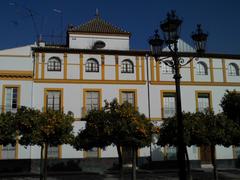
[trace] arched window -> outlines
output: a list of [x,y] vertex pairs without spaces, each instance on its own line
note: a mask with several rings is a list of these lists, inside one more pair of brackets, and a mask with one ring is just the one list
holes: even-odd
[[61,71],[61,60],[57,57],[53,57],[49,58],[47,66],[47,70],[50,71]]
[[196,74],[199,75],[208,75],[208,68],[206,63],[201,61],[202,62],[198,62],[196,66]]
[[91,58],[87,60],[85,67],[85,71],[88,72],[99,72],[99,64],[97,60],[93,58]]
[[228,75],[231,76],[239,76],[239,69],[238,65],[234,63],[230,63],[228,66]]
[[121,64],[121,73],[134,73],[134,66],[131,60],[125,59],[127,60],[123,60]]

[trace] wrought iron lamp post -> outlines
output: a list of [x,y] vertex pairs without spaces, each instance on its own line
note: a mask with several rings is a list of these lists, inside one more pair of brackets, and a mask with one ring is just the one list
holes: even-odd
[[[202,32],[201,25],[197,25],[197,30],[192,33],[192,38],[195,44],[196,52],[196,56],[191,58],[186,62],[180,55],[178,51],[178,41],[180,34],[180,28],[183,21],[176,16],[175,11],[171,11],[171,12],[167,14],[167,19],[160,23],[160,27],[164,34],[164,39],[161,39],[157,29],[154,35],[149,41],[150,46],[151,50],[151,54],[155,59],[156,63],[163,63],[168,66],[172,67],[174,70],[174,74],[173,78],[175,79],[176,97],[176,111],[178,126],[177,125],[178,135],[177,155],[179,170],[179,180],[186,180],[187,178],[186,168],[185,155],[185,149],[186,147],[184,141],[184,130],[182,114],[181,98],[180,83],[181,75],[179,71],[181,67],[186,65],[192,61],[196,57],[198,57],[205,52],[205,47],[208,35],[209,34]],[[162,48],[164,44],[167,46],[170,51],[168,57],[163,57]]]

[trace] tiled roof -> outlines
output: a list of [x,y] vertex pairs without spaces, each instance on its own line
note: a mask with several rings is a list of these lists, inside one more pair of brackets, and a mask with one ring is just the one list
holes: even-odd
[[109,23],[102,19],[98,16],[95,17],[95,18],[81,25],[77,26],[72,26],[68,28],[68,32],[93,33],[99,33],[114,34],[118,34],[129,35],[129,37],[131,33],[124,30]]

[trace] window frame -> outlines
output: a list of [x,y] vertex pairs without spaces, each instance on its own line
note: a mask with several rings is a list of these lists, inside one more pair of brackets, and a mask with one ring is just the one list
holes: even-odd
[[83,114],[87,113],[87,93],[90,92],[98,92],[99,94],[98,100],[99,104],[98,106],[99,110],[102,108],[102,89],[83,89],[83,104],[82,108],[83,106],[82,112]]
[[99,63],[97,59],[93,58],[90,58],[86,60],[85,68],[85,72],[99,72]]
[[123,96],[122,98],[123,93],[133,93],[134,95],[134,105],[133,105],[136,110],[137,108],[138,103],[137,98],[137,89],[119,89],[119,102],[120,104],[124,103],[123,100]]
[[196,75],[202,75],[200,76],[204,75],[208,75],[208,66],[205,62],[201,61],[200,61],[196,63]]
[[[16,111],[18,107],[20,107],[21,102],[20,104],[21,96],[20,98],[21,94],[21,85],[7,85],[3,84],[2,91],[2,109],[1,107],[2,112],[5,112],[7,108],[6,107],[6,96],[7,94],[6,89],[9,88],[15,88],[17,89],[17,93],[16,96],[17,94],[16,102],[17,100],[16,104],[17,108],[16,107]],[[12,108],[10,111],[12,112]],[[16,112],[15,110],[14,112]]]
[[[62,63],[60,58],[55,56],[52,57],[51,56],[48,60],[47,65],[47,71],[51,72],[54,71],[52,72],[56,71],[60,72],[62,68]],[[54,64],[51,64],[52,63]]]
[[[212,91],[195,91],[195,97],[196,101],[195,99],[196,105],[196,112],[203,112],[198,110],[200,110],[199,107],[199,95],[203,94],[201,95],[207,95],[208,97],[208,101],[209,105],[208,110],[212,110],[213,105],[212,98]],[[205,109],[207,109],[206,107]]]
[[43,106],[44,111],[47,111],[48,107],[48,92],[52,92],[56,91],[60,92],[60,96],[59,97],[60,99],[59,102],[60,100],[59,104],[60,108],[59,106],[60,109],[58,110],[63,111],[63,103],[64,105],[63,98],[63,88],[45,88],[44,91],[44,108]]
[[[166,115],[165,116],[165,111],[166,107],[163,105],[165,105],[164,100],[165,97],[173,97],[175,96],[174,100],[175,104],[175,107],[171,109],[174,109],[175,112],[173,116],[176,114],[176,91],[174,90],[161,90],[160,92],[161,96],[160,94],[161,98],[161,115],[162,119],[164,119],[170,117],[170,116],[165,117]],[[168,95],[170,96],[165,96]]]
[[134,63],[129,59],[125,59],[121,61],[121,73],[133,74],[134,72]]

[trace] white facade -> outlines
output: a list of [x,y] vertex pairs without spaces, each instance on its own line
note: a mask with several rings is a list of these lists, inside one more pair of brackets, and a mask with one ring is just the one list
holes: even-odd
[[[172,113],[171,94],[175,92],[175,86],[171,69],[170,70],[162,64],[158,64],[150,57],[146,56],[147,52],[141,51],[133,51],[129,50],[129,37],[117,35],[98,35],[75,33],[69,35],[69,47],[45,46],[36,46],[32,45],[18,48],[0,51],[0,102],[2,102],[2,111],[6,111],[6,102],[10,100],[6,98],[6,91],[17,91],[17,104],[19,105],[32,107],[43,110],[50,104],[47,99],[47,93],[52,92],[60,92],[60,98],[59,105],[65,112],[70,111],[74,113],[76,120],[74,123],[74,132],[77,133],[80,128],[84,127],[84,123],[78,120],[84,115],[88,101],[88,92],[97,92],[98,106],[102,106],[106,98],[109,101],[116,97],[121,102],[123,93],[134,93],[134,102],[140,112],[148,116],[148,82],[150,89],[150,119],[155,123],[161,123],[162,119],[168,113]],[[217,113],[221,111],[219,104],[226,90],[235,90],[240,91],[240,80],[239,76],[240,60],[240,55],[222,55],[213,54],[208,57],[198,59],[198,61],[194,61],[180,70],[182,75],[181,84],[182,107],[183,111],[188,111],[195,112],[205,103]],[[175,148],[161,148],[153,144],[153,146],[140,149],[139,156],[148,156],[152,155],[153,160],[175,159],[171,152],[175,152]],[[23,159],[35,159],[40,157],[40,148],[35,146],[25,148],[17,144],[14,158]],[[86,152],[81,151],[77,151],[68,145],[63,145],[58,148],[58,158],[79,158],[88,156]],[[226,148],[222,147],[216,147],[217,159],[232,159],[236,157],[235,150],[233,147]],[[105,149],[98,151],[98,157],[117,157],[116,147],[110,146]],[[187,149],[191,160],[201,160],[200,148],[194,146]],[[106,46],[101,49],[91,49],[96,39],[105,42]],[[231,71],[229,65],[232,63],[238,67],[235,74]],[[52,58],[56,58],[60,66],[49,63]],[[96,60],[97,66],[91,65],[87,65],[90,59]],[[123,66],[124,61],[128,63],[130,62],[130,66]],[[14,96],[10,94],[12,103],[11,106],[14,106],[13,100]],[[188,60],[190,57],[187,52],[184,59]],[[166,108],[170,108],[167,113]],[[147,72],[149,76],[147,80]]]

